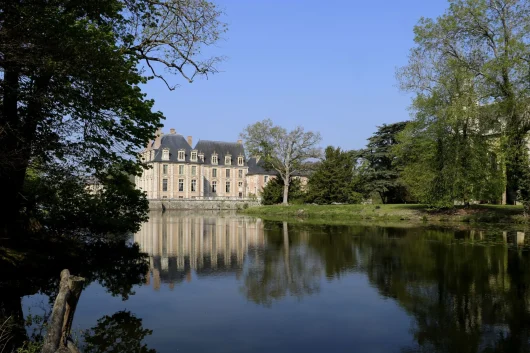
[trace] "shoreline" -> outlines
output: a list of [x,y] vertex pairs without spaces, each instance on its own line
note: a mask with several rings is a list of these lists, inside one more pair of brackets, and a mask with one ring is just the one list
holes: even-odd
[[237,212],[241,214],[272,220],[310,223],[317,224],[379,224],[384,223],[426,225],[457,225],[490,226],[494,225],[521,228],[525,227],[529,221],[523,216],[523,206],[485,205],[473,205],[468,208],[458,207],[448,210],[431,210],[426,205],[411,204],[366,205],[278,205],[253,207]]

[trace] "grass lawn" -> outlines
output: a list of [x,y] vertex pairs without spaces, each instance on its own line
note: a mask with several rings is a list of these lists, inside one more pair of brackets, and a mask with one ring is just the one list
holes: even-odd
[[426,205],[410,204],[390,204],[388,205],[291,205],[287,206],[279,205],[253,207],[241,211],[241,213],[261,217],[288,220],[309,220],[321,223],[346,223],[364,221],[370,221],[400,222],[404,221],[417,222],[456,222],[479,223],[501,223],[522,224],[527,222],[523,215],[523,206],[481,205],[473,205],[469,208],[459,207],[448,210],[431,210]]

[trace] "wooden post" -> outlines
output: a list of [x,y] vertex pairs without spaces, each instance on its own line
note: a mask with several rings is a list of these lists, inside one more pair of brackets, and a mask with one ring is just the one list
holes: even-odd
[[56,298],[50,319],[49,326],[44,342],[41,353],[54,353],[58,351],[73,352],[77,352],[77,349],[69,340],[70,331],[77,303],[82,290],[84,279],[80,277],[71,276],[69,271],[66,269],[61,272],[61,280],[58,294]]

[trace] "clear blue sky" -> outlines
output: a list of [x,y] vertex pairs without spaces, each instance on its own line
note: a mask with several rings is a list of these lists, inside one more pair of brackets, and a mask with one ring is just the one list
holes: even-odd
[[165,131],[172,127],[184,135],[193,135],[194,143],[199,139],[236,141],[244,126],[270,117],[274,122],[287,128],[302,125],[308,130],[319,131],[323,137],[322,146],[333,145],[348,149],[362,148],[378,125],[409,119],[410,96],[399,91],[396,85],[395,68],[406,64],[409,50],[413,44],[413,27],[421,17],[438,17],[448,6],[447,0],[394,0],[378,1],[340,0],[214,0],[225,12],[229,30],[213,51],[218,55],[226,56],[227,60],[219,65],[220,73],[190,84],[182,80],[179,88],[170,93],[161,82],[150,82],[144,90],[157,102],[155,108],[166,114]]

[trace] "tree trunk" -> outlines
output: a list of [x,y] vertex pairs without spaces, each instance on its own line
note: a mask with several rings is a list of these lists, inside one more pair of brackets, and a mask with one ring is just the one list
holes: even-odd
[[284,181],[283,198],[283,203],[284,205],[288,205],[288,201],[289,187],[289,181]]

